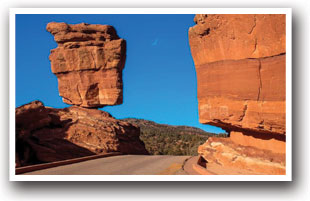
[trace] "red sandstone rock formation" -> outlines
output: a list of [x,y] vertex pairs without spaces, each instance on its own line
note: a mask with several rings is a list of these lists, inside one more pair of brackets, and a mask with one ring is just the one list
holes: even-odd
[[63,101],[68,104],[92,108],[102,107],[106,105],[117,105],[122,103],[122,71],[124,67],[126,55],[126,44],[125,40],[119,38],[114,27],[107,25],[92,25],[83,23],[74,25],[52,22],[47,25],[46,29],[53,35],[55,40],[58,44],[58,48],[51,50],[50,58],[52,71],[58,78],[59,95],[63,97]]
[[[204,144],[198,147],[198,151],[199,155],[203,156],[208,162],[206,165],[208,170],[208,166],[212,166],[214,164],[220,165],[220,167],[224,167],[224,169],[232,169],[229,171],[225,174],[232,174],[229,172],[234,172],[234,174],[238,174],[237,169],[242,174],[270,174],[274,175],[285,174],[285,154],[275,153],[271,151],[258,148],[250,146],[244,146],[234,142],[228,138],[222,138],[212,137]],[[218,173],[217,169],[212,170],[216,173]]]
[[[189,39],[191,50],[197,73],[199,111],[200,122],[221,127],[230,133],[231,141],[242,146],[248,146],[277,153],[285,154],[285,139],[286,129],[285,122],[286,114],[285,110],[286,98],[285,92],[286,88],[285,83],[286,33],[285,15],[217,15],[201,15],[195,15],[196,26],[189,28]],[[211,148],[208,141],[201,150],[207,151],[206,146],[214,153],[218,151]],[[225,143],[227,149],[233,149],[237,146],[230,147],[232,143]],[[232,157],[230,162],[225,165],[236,165]],[[211,155],[200,151],[200,153],[206,157]],[[271,174],[283,171],[270,171]],[[262,168],[257,168],[258,173]]]
[[109,113],[95,109],[90,109],[74,106],[62,109],[57,109],[46,107],[40,101],[35,101],[28,104],[16,108],[16,166],[22,166],[29,165],[38,163],[51,162],[79,157],[111,152],[121,152],[125,154],[148,154],[143,143],[139,138],[140,133],[140,129],[132,124],[124,121],[114,119]]

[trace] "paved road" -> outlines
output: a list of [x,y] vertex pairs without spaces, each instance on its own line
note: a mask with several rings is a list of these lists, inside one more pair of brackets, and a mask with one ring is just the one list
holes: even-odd
[[159,156],[153,155],[122,155],[120,156],[116,156],[91,160],[68,165],[67,165],[25,173],[25,175],[91,175],[146,175],[169,174],[187,174],[181,167],[186,159],[190,158],[190,156],[173,156],[163,155]]

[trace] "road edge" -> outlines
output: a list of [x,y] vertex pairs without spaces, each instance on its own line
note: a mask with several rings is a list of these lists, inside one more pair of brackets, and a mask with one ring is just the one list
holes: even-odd
[[15,173],[16,175],[39,170],[66,165],[81,162],[95,159],[109,157],[113,156],[124,155],[123,153],[119,152],[111,152],[113,153],[108,153],[95,155],[84,157],[77,158],[66,160],[59,161],[48,163],[34,165],[16,168],[15,169]]

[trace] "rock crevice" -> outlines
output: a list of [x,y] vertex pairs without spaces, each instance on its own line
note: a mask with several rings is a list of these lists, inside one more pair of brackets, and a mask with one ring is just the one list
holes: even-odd
[[260,94],[262,89],[262,85],[261,70],[261,62],[259,58],[258,62],[259,60],[258,72],[259,82],[259,86],[257,100],[258,102],[260,99]]

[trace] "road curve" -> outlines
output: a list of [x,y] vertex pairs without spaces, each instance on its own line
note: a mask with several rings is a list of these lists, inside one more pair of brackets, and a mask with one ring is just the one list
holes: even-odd
[[190,158],[192,156],[181,156],[159,155],[122,155],[120,156],[116,156],[91,160],[57,167],[30,172],[23,174],[26,175],[147,175],[170,174],[188,174],[181,168],[185,160]]

